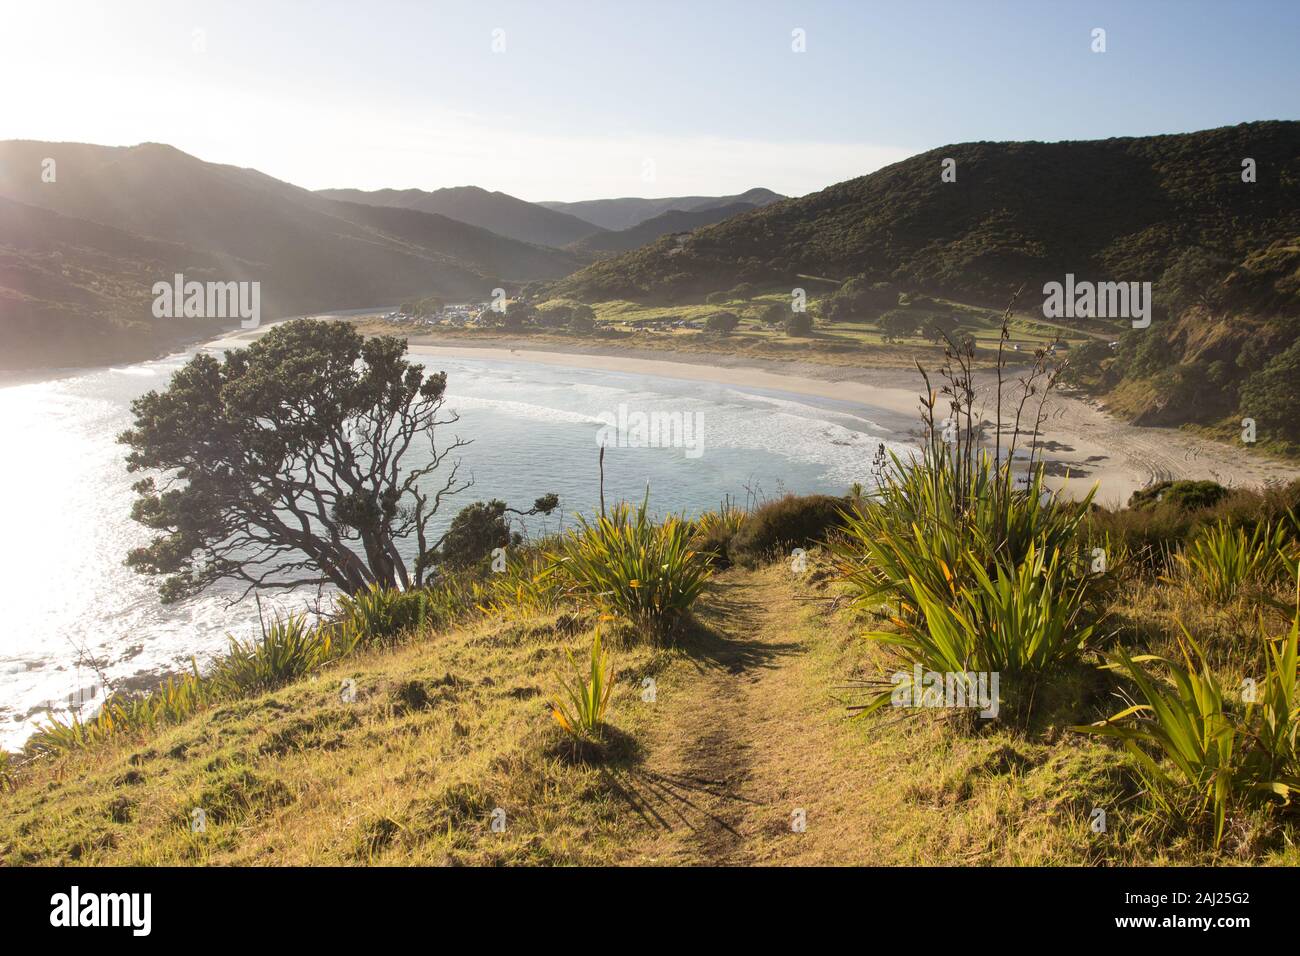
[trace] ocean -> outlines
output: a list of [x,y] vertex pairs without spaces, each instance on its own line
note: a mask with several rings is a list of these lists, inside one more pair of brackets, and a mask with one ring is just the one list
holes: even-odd
[[[151,389],[162,389],[195,350],[158,360],[0,386],[0,421],[8,460],[0,468],[0,609],[0,747],[17,748],[47,712],[64,713],[72,701],[93,709],[103,697],[100,674],[114,687],[145,687],[163,674],[204,663],[225,648],[228,634],[247,639],[259,631],[255,599],[236,600],[243,588],[223,587],[171,606],[160,603],[154,582],[123,566],[128,549],[146,542],[149,532],[130,519],[132,477],[115,436],[131,425],[130,401]],[[456,436],[472,442],[458,452],[462,476],[474,482],[437,515],[442,526],[466,503],[499,498],[520,509],[548,491],[559,495],[562,508],[549,518],[529,517],[516,525],[531,536],[571,527],[574,515],[599,510],[598,441],[606,441],[605,494],[607,502],[649,499],[651,512],[696,514],[729,499],[742,505],[792,492],[844,493],[854,481],[869,485],[871,460],[880,443],[902,451],[916,423],[862,405],[666,377],[508,361],[415,357],[449,376],[446,410],[459,420],[438,430],[441,441]],[[263,597],[263,614],[329,604],[328,596],[313,591]],[[645,447],[657,432],[659,447]]]

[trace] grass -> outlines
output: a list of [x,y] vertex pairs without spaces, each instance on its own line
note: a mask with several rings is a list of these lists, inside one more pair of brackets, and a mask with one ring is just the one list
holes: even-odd
[[[488,615],[396,644],[375,642],[296,681],[254,697],[216,703],[185,721],[21,766],[13,792],[0,794],[0,861],[6,864],[606,864],[611,863],[964,864],[1300,863],[1295,845],[1260,826],[1250,842],[1233,831],[1217,852],[1204,841],[1152,830],[1136,798],[1142,779],[1105,739],[1069,734],[1064,721],[1031,735],[1003,725],[971,736],[938,719],[847,721],[840,692],[845,674],[875,674],[887,661],[885,649],[863,641],[861,613],[831,599],[840,593],[828,566],[795,576],[784,561],[751,571],[732,568],[711,578],[697,608],[698,625],[673,649],[632,642],[618,647],[609,669],[612,758],[601,762],[573,761],[547,701],[556,673],[591,651],[594,633],[552,614],[516,619]],[[1087,819],[1095,806],[1108,809],[1108,834],[1090,833]],[[1105,694],[1083,706],[1089,721],[1107,716]],[[191,811],[207,810],[207,832],[190,832]],[[806,811],[806,832],[790,830],[794,809]],[[507,815],[504,833],[491,829],[497,807]],[[343,702],[338,689],[353,680],[356,699]]]
[[[1262,806],[1270,811],[1291,809],[1292,797],[1300,791],[1300,693],[1297,688],[1297,668],[1300,663],[1300,589],[1298,585],[1295,617],[1287,634],[1265,641],[1266,665],[1262,682],[1245,685],[1235,703],[1198,643],[1184,629],[1180,661],[1153,654],[1132,656],[1122,647],[1115,649],[1111,666],[1134,682],[1139,701],[1105,720],[1078,729],[1085,732],[1121,738],[1133,758],[1166,827],[1184,824],[1194,827],[1211,819],[1214,847],[1221,846],[1228,820],[1247,809]],[[1167,680],[1151,672],[1151,664],[1169,674]]]
[[617,504],[609,513],[589,520],[579,515],[577,528],[563,536],[549,556],[563,580],[566,592],[580,603],[596,610],[606,617],[631,626],[645,638],[662,638],[683,622],[702,591],[711,571],[706,560],[691,548],[691,528],[687,522],[672,516],[657,524],[648,516],[648,498],[636,509],[625,503]]
[[[1044,496],[1039,469],[1022,486],[995,465],[932,444],[922,467],[895,466],[878,495],[830,499],[845,527],[816,523],[832,547],[809,544],[798,567],[783,556],[752,569],[712,567],[696,546],[750,529],[756,517],[727,507],[700,520],[651,522],[645,510],[623,504],[553,540],[518,551],[503,571],[406,593],[371,591],[339,602],[337,615],[318,624],[296,616],[273,622],[259,641],[238,643],[208,672],[179,675],[145,696],[111,698],[95,717],[47,726],[21,757],[0,762],[0,864],[67,863],[770,863],[1300,863],[1296,814],[1300,597],[1280,601],[1276,586],[1218,606],[1189,575],[1160,576],[1146,561],[1121,559],[1107,571],[1090,564],[1093,546],[1126,525],[1085,523],[1088,508]],[[933,672],[999,672],[1016,720],[970,721],[940,709],[881,714],[880,674],[915,664]],[[1296,571],[1265,496],[1224,524],[1207,524],[1186,545],[1210,536],[1206,567],[1255,568],[1251,554]],[[864,683],[876,695],[859,720],[847,720]],[[815,497],[780,500],[791,515],[826,502]],[[1094,810],[1107,811],[1106,834],[1088,828]],[[1187,528],[1175,522],[1167,548],[1181,548]],[[1257,686],[1260,696],[1238,701],[1232,689]]]
[[[893,606],[893,630],[871,630],[866,637],[896,650],[895,672],[912,673],[915,666],[937,674],[999,673],[1015,709],[1027,715],[1038,682],[1064,666],[1078,662],[1096,631],[1096,603],[1106,575],[1095,573],[1082,556],[1078,530],[1089,500],[1077,505],[1046,494],[1041,466],[1030,473],[1024,488],[1015,487],[1009,468],[982,453],[965,467],[944,444],[932,441],[917,464],[894,458],[875,496],[856,503],[846,514],[846,528],[831,542],[840,574],[859,609]],[[868,715],[891,701],[895,681],[879,678],[859,713]]]
[[558,680],[562,691],[552,698],[552,716],[564,731],[580,742],[600,741],[603,735],[612,689],[609,660],[602,647],[600,631],[596,630],[592,642],[588,667],[584,670],[569,653],[570,676],[561,676]]
[[66,720],[52,715],[30,738],[23,749],[31,756],[47,756],[98,746],[122,736],[133,736],[186,720],[216,702],[253,695],[270,690],[311,673],[367,644],[390,642],[400,636],[448,622],[464,612],[473,590],[454,580],[437,587],[402,592],[373,587],[354,596],[339,596],[332,619],[312,623],[304,614],[275,619],[257,640],[240,641],[231,636],[228,650],[205,675],[192,660],[190,673],[164,679],[157,687],[142,694],[113,694],[96,713],[86,718],[75,712]]
[[[811,361],[833,366],[911,368],[916,360],[929,362],[942,352],[940,347],[917,336],[888,342],[873,324],[864,322],[834,322],[818,319],[812,337],[792,338],[780,327],[761,322],[762,311],[774,303],[789,304],[788,289],[714,304],[701,302],[669,305],[649,305],[628,300],[610,300],[591,304],[597,316],[596,329],[588,334],[566,330],[438,327],[412,330],[412,338],[427,334],[441,340],[514,340],[526,337],[531,343],[565,345],[582,342],[603,346],[712,354],[725,353],[764,359]],[[935,300],[935,309],[960,316],[963,329],[971,334],[979,347],[979,365],[992,365],[1000,333],[999,315],[986,308],[948,300]],[[1058,326],[1030,316],[1018,316],[1011,322],[1012,341],[1026,357],[1036,348],[1053,342],[1058,334],[1073,347],[1091,340],[1087,332]],[[719,335],[688,328],[653,329],[638,325],[658,321],[700,323],[717,311],[733,312],[742,320],[735,332]],[[393,334],[392,324],[374,319],[358,319],[358,323],[366,334]],[[810,308],[815,312],[818,287],[808,286]]]
[[1174,556],[1180,575],[1189,587],[1205,599],[1218,604],[1225,604],[1249,590],[1259,594],[1279,580],[1288,566],[1287,554],[1290,543],[1286,527],[1281,523],[1275,525],[1261,524],[1250,535],[1241,527],[1234,528],[1221,521],[1201,531],[1182,551]]

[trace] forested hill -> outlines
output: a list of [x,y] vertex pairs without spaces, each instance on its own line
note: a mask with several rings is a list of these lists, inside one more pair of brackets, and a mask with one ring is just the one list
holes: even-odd
[[[1266,121],[1177,135],[1070,142],[977,142],[942,147],[798,199],[788,200],[594,264],[556,283],[556,293],[590,301],[617,298],[671,300],[728,288],[738,283],[794,283],[799,274],[839,278],[856,276],[964,299],[1001,302],[1009,288],[1061,278],[1066,272],[1097,280],[1157,281],[1180,252],[1192,246],[1234,264],[1279,239],[1300,234],[1300,122]],[[1243,182],[1243,160],[1255,160],[1256,182]],[[942,179],[944,159],[955,160],[955,182]]]

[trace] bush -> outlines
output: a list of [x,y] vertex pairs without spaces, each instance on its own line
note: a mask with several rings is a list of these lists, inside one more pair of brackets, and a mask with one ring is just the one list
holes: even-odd
[[569,329],[576,332],[590,332],[595,330],[597,324],[595,311],[588,306],[582,305],[575,308],[569,319],[568,324]]
[[822,301],[822,314],[830,321],[869,321],[875,319],[884,311],[897,305],[899,292],[892,286],[884,282],[871,283],[860,276],[847,281]]
[[1230,494],[1229,489],[1215,482],[1207,480],[1195,480],[1161,481],[1151,487],[1135,491],[1130,497],[1128,505],[1132,509],[1150,508],[1162,502],[1183,511],[1193,511],[1213,507]]
[[782,552],[787,553],[797,547],[807,547],[823,542],[829,533],[843,525],[842,512],[846,505],[845,499],[822,495],[797,496],[789,494],[784,497],[767,502],[751,512],[729,541],[728,551],[730,560],[751,567]]
[[707,294],[705,298],[705,303],[713,305],[728,303],[731,299],[731,295],[727,292],[718,291]]
[[385,641],[406,632],[423,629],[435,623],[441,616],[436,613],[432,590],[423,588],[408,590],[387,589],[373,586],[352,596],[341,595],[335,600],[340,625],[356,644],[365,644],[374,641]]
[[490,574],[485,582],[475,588],[476,605],[480,611],[514,619],[533,617],[549,613],[559,606],[563,597],[562,575],[558,573],[557,565],[540,551],[530,550],[523,553],[513,552],[503,572]]
[[552,716],[565,731],[579,741],[599,741],[603,734],[605,719],[612,693],[611,668],[602,646],[599,628],[594,635],[587,668],[580,668],[571,651],[566,653],[573,676],[558,678],[563,692],[552,699]]
[[527,512],[511,508],[504,502],[496,499],[486,502],[475,502],[462,508],[456,515],[433,555],[447,569],[455,571],[484,566],[497,548],[519,547],[523,540],[522,535],[512,530],[508,513],[525,516],[537,514],[550,514],[558,505],[558,497],[552,493],[537,499]]
[[710,314],[706,319],[704,328],[709,331],[720,332],[731,332],[739,325],[739,317],[731,312],[722,311]]
[[[1262,525],[1273,525],[1290,539],[1296,538],[1298,530],[1294,517],[1300,507],[1300,480],[1286,485],[1270,485],[1261,492],[1249,489],[1230,489],[1213,506],[1197,507],[1207,496],[1217,496],[1211,489],[1193,489],[1158,500],[1160,492],[1148,498],[1138,491],[1130,500],[1131,508],[1112,511],[1095,507],[1086,519],[1084,532],[1090,546],[1107,541],[1145,566],[1157,569],[1169,567],[1174,554],[1198,534],[1220,522],[1233,529],[1240,528],[1251,535]],[[1175,483],[1167,485],[1213,485],[1209,482]]]
[[1286,539],[1282,526],[1259,525],[1249,537],[1243,528],[1231,529],[1222,521],[1198,534],[1176,558],[1184,579],[1193,590],[1205,599],[1217,604],[1227,603],[1248,588],[1264,589],[1276,582],[1286,568],[1285,551]]
[[[1261,637],[1268,654],[1264,679],[1239,705],[1227,695],[1198,644],[1184,631],[1181,662],[1153,655],[1133,658],[1120,646],[1108,666],[1132,680],[1141,701],[1096,724],[1073,728],[1080,732],[1110,736],[1123,740],[1146,784],[1145,798],[1167,817],[1192,825],[1213,821],[1213,844],[1220,845],[1228,818],[1239,809],[1264,802],[1274,809],[1296,806],[1291,797],[1300,792],[1300,750],[1297,745],[1300,701],[1296,670],[1300,667],[1300,596],[1289,634],[1279,638]],[[1169,674],[1168,682],[1148,671],[1153,662]]]
[[512,533],[506,515],[508,507],[505,502],[495,499],[488,502],[475,502],[462,508],[454,517],[438,549],[438,556],[442,565],[453,570],[484,564],[495,549],[519,544],[522,539],[518,533]]
[[271,690],[297,679],[350,650],[349,635],[343,630],[311,625],[305,615],[295,615],[276,620],[268,627],[260,640],[243,642],[231,637],[229,652],[217,664],[209,679],[219,695],[226,696],[250,696]]
[[795,337],[807,337],[812,334],[813,326],[812,317],[806,312],[790,312],[785,320],[785,329],[788,336]]
[[916,334],[919,320],[916,314],[903,309],[896,309],[887,312],[881,316],[877,323],[879,330],[886,340],[908,337]]
[[[908,665],[918,665],[922,671],[942,674],[997,673],[1003,679],[1026,678],[1027,687],[1011,688],[1027,701],[1034,680],[1061,665],[1076,660],[1094,632],[1094,625],[1085,621],[1089,602],[1087,578],[1068,572],[1073,557],[1058,550],[1044,551],[1031,544],[1025,559],[1015,564],[998,560],[991,575],[975,552],[967,551],[940,589],[915,579],[908,590],[915,604],[903,603],[900,616],[892,618],[899,632],[870,632],[867,637],[899,648]],[[862,709],[867,714],[890,700],[896,688],[877,696]],[[911,690],[912,674],[908,674],[901,687]]]
[[[870,637],[897,648],[907,666],[930,672],[1001,672],[1004,691],[1014,687],[1018,702],[1032,700],[1034,683],[1049,670],[1076,660],[1093,633],[1092,615],[1103,577],[1092,572],[1077,531],[1092,495],[1077,505],[1045,491],[1043,466],[1036,466],[1024,487],[1015,485],[1007,463],[997,466],[986,452],[964,464],[935,436],[919,462],[902,463],[895,455],[874,500],[857,506],[848,514],[846,530],[831,544],[843,576],[860,607],[877,612],[883,603],[894,604],[896,632],[873,632]],[[867,714],[891,700],[890,690],[876,693],[861,710]]]
[[568,590],[575,598],[632,625],[645,636],[659,636],[669,631],[687,614],[703,590],[710,573],[706,560],[690,548],[690,530],[687,524],[673,516],[656,525],[647,514],[648,499],[635,511],[624,502],[592,522],[579,515],[579,527],[562,537],[556,550],[547,554],[549,559],[558,563]]
[[726,500],[717,510],[701,514],[694,523],[694,532],[691,539],[691,547],[698,552],[715,567],[724,568],[731,566],[730,545],[733,538],[747,520],[747,512]]

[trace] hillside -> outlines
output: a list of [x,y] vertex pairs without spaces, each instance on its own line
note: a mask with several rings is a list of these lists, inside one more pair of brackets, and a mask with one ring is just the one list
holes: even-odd
[[[1235,262],[1273,241],[1300,233],[1300,123],[1269,121],[1177,135],[1081,142],[967,143],[940,148],[801,198],[775,203],[753,213],[696,231],[686,242],[664,239],[649,247],[592,265],[557,284],[557,294],[588,300],[681,298],[729,288],[740,281],[787,286],[800,274],[892,282],[911,289],[997,305],[1022,282],[1032,290],[1069,272],[1094,279],[1158,281],[1177,252],[1193,245]],[[1258,162],[1258,183],[1242,183],[1241,163],[1246,156]],[[956,159],[957,182],[941,182],[942,159]]]
[[653,217],[627,229],[615,231],[602,231],[571,244],[569,248],[580,254],[601,256],[624,252],[639,248],[665,235],[688,232],[758,208],[754,203],[739,202],[720,206],[712,206],[690,211],[672,210]]
[[1168,317],[1151,329],[1126,332],[1115,351],[1093,343],[1075,353],[1070,374],[1077,383],[1104,397],[1110,408],[1142,425],[1205,425],[1215,436],[1238,443],[1245,417],[1255,422],[1255,442],[1275,452],[1294,455],[1300,451],[1300,234],[1277,240],[1233,263],[1219,264],[1194,252],[1180,258],[1167,283]]
[[599,227],[574,216],[519,199],[498,191],[490,191],[474,186],[465,186],[426,191],[417,189],[364,191],[355,189],[326,189],[317,191],[318,195],[331,199],[377,206],[401,208],[436,214],[485,229],[502,236],[540,245],[562,247],[602,231]]
[[[12,303],[0,317],[8,329],[22,328],[29,359],[56,363],[100,358],[145,357],[159,346],[143,347],[143,340],[172,341],[175,325],[158,326],[148,310],[152,283],[188,268],[212,273],[193,278],[260,282],[263,318],[394,303],[403,298],[433,294],[452,299],[486,298],[498,283],[560,277],[580,262],[572,253],[519,242],[436,214],[333,201],[251,170],[207,163],[167,146],[148,144],[127,148],[12,141],[0,143],[0,197],[60,215],[60,235],[95,258],[100,292],[65,314],[68,294],[32,277],[46,272],[36,238],[11,229],[1,251],[14,284],[0,288],[0,302]],[[103,330],[139,323],[144,339],[124,347]],[[94,248],[99,240],[118,248],[135,247],[129,263]],[[41,182],[42,158],[57,160],[57,181]],[[82,328],[86,345],[68,352],[63,345]],[[25,360],[8,355],[5,365],[20,366]]]
[[0,198],[0,369],[134,359],[160,348],[173,347],[211,327],[211,322],[178,319],[159,324],[152,319],[150,290],[154,281],[182,270],[201,281],[219,277],[229,262],[182,245],[147,239],[109,227]]
[[[548,710],[568,653],[584,654],[591,624],[554,614],[514,621],[495,617],[355,655],[279,690],[219,705],[184,722],[39,764],[8,793],[0,785],[0,865],[884,865],[1297,864],[1295,846],[1271,840],[1219,855],[1193,840],[1161,837],[1131,808],[1136,776],[1116,747],[1066,731],[1068,710],[1030,731],[1007,725],[968,735],[941,718],[887,715],[853,722],[844,697],[845,682],[889,665],[886,654],[862,641],[863,623],[828,598],[835,592],[817,574],[801,580],[780,563],[759,570],[722,572],[702,600],[697,631],[675,648],[614,644],[610,650],[615,673],[610,756],[591,761],[572,758]],[[1096,806],[1115,807],[1109,839],[1089,838],[1089,811]],[[1156,603],[1149,596],[1129,602],[1129,614],[1149,622]],[[1111,700],[1090,686],[1095,714],[1113,709]],[[194,807],[206,809],[205,832],[190,833]],[[354,680],[355,702],[340,702],[339,687]],[[790,825],[798,809],[807,821],[804,833]],[[492,830],[496,808],[504,811],[504,831]],[[654,701],[643,699],[644,680],[653,678]]]
[[604,229],[613,230],[629,229],[646,220],[670,211],[697,211],[740,203],[761,206],[781,200],[782,196],[766,188],[756,187],[738,195],[717,197],[699,196],[656,198],[629,197],[571,202],[544,201],[537,204],[549,209],[568,213]]

